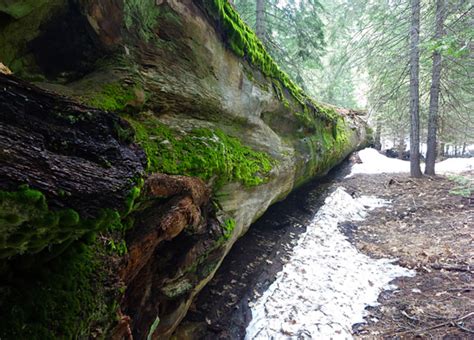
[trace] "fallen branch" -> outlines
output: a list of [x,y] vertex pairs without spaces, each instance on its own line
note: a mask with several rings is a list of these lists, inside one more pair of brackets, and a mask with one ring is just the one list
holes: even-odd
[[[399,335],[411,333],[415,334],[424,332],[439,328],[450,325],[455,326],[459,328],[468,332],[472,332],[474,333],[472,330],[468,329],[458,323],[474,315],[474,311],[469,313],[461,317],[452,319],[435,325],[430,327],[422,328],[400,332],[388,333],[382,334],[385,336]],[[402,313],[403,315],[403,310]]]
[[438,270],[442,270],[453,271],[467,272],[471,272],[472,271],[469,265],[453,265],[437,264],[433,264],[432,263],[431,268]]

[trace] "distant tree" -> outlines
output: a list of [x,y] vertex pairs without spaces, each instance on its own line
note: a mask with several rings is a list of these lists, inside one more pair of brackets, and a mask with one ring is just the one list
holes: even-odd
[[261,38],[259,39],[265,40],[265,4],[266,0],[256,0],[256,30],[256,34]]
[[[425,166],[425,174],[431,175],[435,175],[435,167],[437,140],[436,136],[437,134],[438,123],[437,122],[438,118],[439,98],[441,77],[442,61],[442,56],[440,48],[436,48],[433,53],[432,79],[431,83],[430,94],[427,140],[427,148]],[[445,0],[437,0],[436,5],[436,18],[435,33],[434,38],[436,42],[443,38],[444,31],[445,9]]]
[[410,175],[413,177],[421,177],[422,173],[420,167],[420,161],[419,146],[420,140],[419,133],[420,129],[419,106],[419,60],[420,56],[419,47],[420,19],[420,0],[411,0],[411,15],[410,38]]
[[324,36],[324,26],[320,18],[323,8],[318,0],[302,0],[298,1],[292,0],[285,1],[275,0],[234,0],[234,4],[245,21],[252,27],[263,42],[268,51],[281,67],[285,71],[304,89],[306,86],[303,74],[305,70],[320,66],[320,59],[324,52],[325,41]]

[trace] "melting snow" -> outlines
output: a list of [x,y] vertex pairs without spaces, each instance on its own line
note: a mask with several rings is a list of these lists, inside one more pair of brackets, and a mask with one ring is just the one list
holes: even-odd
[[[354,198],[340,187],[329,196],[308,227],[305,233],[301,235],[288,262],[265,293],[251,305],[252,319],[246,331],[246,339],[285,339],[292,338],[343,339],[352,338],[351,331],[352,325],[364,321],[365,308],[370,305],[376,305],[378,296],[383,290],[396,288],[388,283],[398,277],[416,275],[412,271],[394,264],[392,259],[373,259],[361,253],[355,248],[338,228],[338,222],[363,219],[369,210],[388,204],[388,201],[366,196]],[[353,165],[350,176],[359,173],[371,174],[409,172],[409,162],[384,156],[374,149],[367,148],[358,152],[362,163]],[[474,158],[451,158],[436,164],[436,171],[440,174],[453,173],[474,170]]]
[[[362,163],[353,165],[351,173],[348,177],[360,173],[370,174],[387,173],[402,173],[400,172],[408,173],[410,170],[410,162],[398,159],[390,158],[381,154],[376,150],[371,148],[367,148],[357,152],[362,162]],[[457,173],[474,170],[474,158],[450,158],[435,164],[435,170],[437,174]],[[424,170],[424,164],[422,164],[422,170]]]
[[351,338],[351,325],[362,322],[366,306],[376,304],[378,296],[382,290],[394,288],[388,284],[395,278],[402,276],[413,276],[413,272],[399,266],[392,264],[393,260],[385,259],[373,259],[359,252],[348,240],[338,228],[338,222],[363,219],[368,210],[385,205],[387,201],[365,196],[353,199],[343,188],[339,187],[329,196],[308,227],[306,233],[302,234],[288,262],[268,289],[251,307],[252,319],[246,331],[246,339],[282,339],[293,338],[342,339]]

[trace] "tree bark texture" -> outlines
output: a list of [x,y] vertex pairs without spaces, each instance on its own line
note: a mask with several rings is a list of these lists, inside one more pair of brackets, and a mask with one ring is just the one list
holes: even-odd
[[[430,92],[429,116],[428,121],[427,149],[426,158],[425,174],[431,175],[435,175],[435,169],[437,138],[437,125],[439,106],[439,101],[440,85],[442,65],[442,56],[440,50],[436,49],[433,54],[432,78]],[[445,0],[437,0],[436,7],[436,22],[434,39],[436,41],[443,38],[445,14]]]
[[411,0],[411,16],[410,39],[410,117],[411,115],[410,124],[410,175],[413,177],[421,177],[422,173],[420,167],[420,160],[419,149],[420,139],[419,132],[420,128],[419,109],[419,42],[420,20],[420,0]]
[[146,162],[145,153],[136,145],[120,139],[119,131],[130,129],[129,124],[114,114],[84,106],[55,93],[46,91],[12,76],[0,74],[0,190],[16,190],[19,185],[26,184],[42,191],[51,202],[58,207],[73,207],[84,217],[95,217],[102,208],[119,209],[124,207],[125,198],[133,186],[133,179],[142,176]]

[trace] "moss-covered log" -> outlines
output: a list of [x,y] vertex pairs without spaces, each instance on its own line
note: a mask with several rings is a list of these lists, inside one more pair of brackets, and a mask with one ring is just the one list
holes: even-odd
[[[352,151],[367,143],[366,126],[358,113],[318,103],[311,99],[275,64],[253,32],[244,23],[227,1],[83,0],[0,1],[0,61],[13,71],[14,76],[0,75],[0,232],[0,275],[0,338],[109,337],[168,338],[188,309],[194,296],[211,278],[233,243],[271,204],[285,197],[292,189],[313,178],[325,174]],[[36,293],[44,303],[33,300]]]

